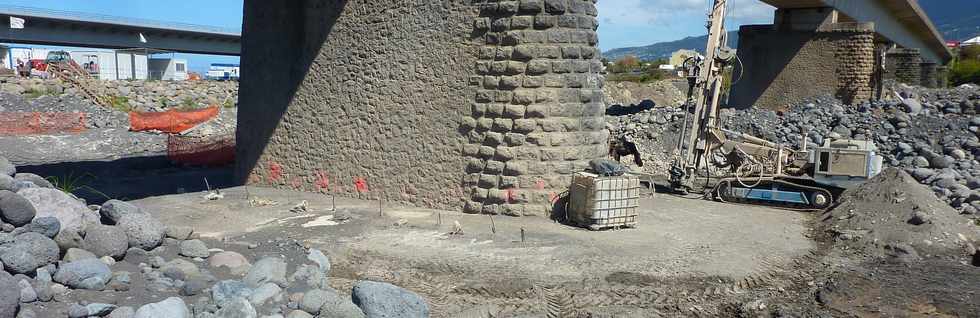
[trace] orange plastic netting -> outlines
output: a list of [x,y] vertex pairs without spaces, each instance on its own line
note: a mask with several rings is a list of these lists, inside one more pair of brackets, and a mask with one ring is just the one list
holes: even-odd
[[38,112],[0,112],[0,135],[11,136],[24,135],[47,134],[78,133],[82,132],[86,130],[86,113]]
[[219,113],[220,109],[216,106],[212,106],[204,109],[189,111],[181,111],[169,110],[165,112],[130,112],[130,131],[150,131],[154,130],[169,133],[179,133],[185,131],[211,119],[216,117]]

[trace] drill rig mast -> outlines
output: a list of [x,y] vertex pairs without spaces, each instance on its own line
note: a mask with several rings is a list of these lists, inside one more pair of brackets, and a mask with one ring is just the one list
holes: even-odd
[[880,172],[882,158],[876,155],[876,147],[871,142],[854,140],[827,141],[823,146],[808,150],[804,134],[802,150],[795,150],[754,136],[719,128],[718,119],[724,69],[736,59],[734,50],[727,46],[727,33],[724,27],[728,0],[714,0],[708,22],[709,37],[704,57],[691,57],[684,63],[688,74],[689,88],[684,123],[673,156],[673,162],[669,171],[671,187],[678,191],[709,190],[707,194],[725,201],[769,204],[811,209],[823,209],[829,207],[842,190],[865,181]]

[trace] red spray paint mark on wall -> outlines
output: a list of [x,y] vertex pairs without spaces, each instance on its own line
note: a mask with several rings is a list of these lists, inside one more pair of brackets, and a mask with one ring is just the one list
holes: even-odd
[[556,203],[556,202],[558,198],[557,194],[553,192],[550,192],[549,195],[549,201],[552,203]]
[[355,177],[354,180],[355,190],[360,193],[363,193],[368,192],[368,187],[367,183],[365,179],[361,177]]
[[507,196],[507,203],[513,203],[515,200],[515,190],[511,188],[506,190],[508,191],[506,192]]
[[538,190],[544,190],[545,188],[545,182],[542,180],[537,180],[535,184],[535,188]]
[[295,176],[291,178],[290,185],[291,185],[293,189],[300,189],[302,185],[302,181],[301,178]]
[[270,161],[269,164],[268,172],[268,176],[270,182],[278,182],[281,178],[283,173],[283,169],[282,166],[275,162]]
[[325,192],[330,190],[329,189],[330,183],[328,175],[322,171],[318,171],[314,174],[316,175],[316,180],[315,184],[320,190]]

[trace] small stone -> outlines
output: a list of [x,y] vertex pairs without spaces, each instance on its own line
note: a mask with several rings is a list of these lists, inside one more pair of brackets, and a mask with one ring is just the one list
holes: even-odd
[[113,273],[107,288],[117,291],[126,291],[130,290],[131,278],[131,273],[126,271],[121,271]]
[[84,259],[77,261],[63,264],[54,276],[54,281],[78,289],[103,290],[112,276],[112,272],[106,264],[97,259]]
[[228,268],[232,273],[232,274],[237,276],[247,273],[251,266],[246,258],[237,252],[229,251],[223,251],[215,254],[208,259],[210,266],[214,268]]
[[102,220],[111,225],[118,224],[123,215],[143,213],[140,208],[130,203],[118,200],[109,200],[102,205],[99,210]]
[[192,279],[185,282],[183,286],[181,286],[180,295],[185,296],[192,296],[200,294],[204,289],[208,288],[207,282],[201,279]]
[[396,286],[390,284],[370,281],[361,281],[356,283],[353,289],[352,296],[353,303],[357,305],[364,313],[368,317],[429,317],[429,308],[423,299],[414,293]]
[[5,191],[0,191],[0,219],[17,227],[23,226],[29,224],[35,217],[37,213],[33,204],[24,197],[13,192],[3,190]]
[[15,317],[20,307],[20,289],[18,283],[15,279],[5,273],[0,272],[0,317]]
[[265,283],[270,282],[275,283],[282,287],[286,286],[286,262],[280,258],[268,257],[260,260],[253,265],[244,279],[244,282],[250,287],[255,288]]
[[25,303],[29,303],[37,301],[38,297],[37,293],[33,287],[28,280],[24,279],[18,281],[18,287],[20,287],[20,302]]
[[82,249],[76,248],[70,248],[66,253],[62,261],[69,262],[73,262],[85,259],[97,259],[98,257],[94,254],[88,251]]
[[253,290],[240,281],[232,280],[226,280],[216,283],[211,289],[211,294],[213,302],[219,306],[225,302],[235,298],[247,298],[252,295]]
[[15,237],[15,243],[5,245],[8,249],[0,255],[0,260],[4,265],[6,271],[16,274],[29,274],[35,272],[36,269],[47,265],[57,261],[60,254],[57,244],[49,238],[38,233],[28,232]]
[[147,250],[152,250],[161,244],[165,236],[166,227],[156,219],[150,215],[145,213],[134,213],[132,214],[126,214],[121,217],[118,224],[126,233],[130,247],[138,247]]
[[257,313],[253,306],[244,298],[235,298],[225,302],[215,314],[215,318],[257,318]]
[[176,297],[172,297],[160,302],[148,304],[141,307],[135,313],[134,318],[158,318],[162,317],[173,318],[191,318],[191,314],[186,304],[182,299]]
[[249,302],[254,306],[260,307],[270,300],[277,297],[281,294],[282,290],[279,286],[273,283],[267,283],[253,290],[252,294],[248,298]]
[[184,241],[180,243],[180,255],[188,257],[194,257],[207,258],[210,254],[207,247],[204,242],[194,239],[196,240],[190,240]]
[[120,226],[94,225],[89,227],[87,233],[82,242],[83,246],[97,256],[107,256],[117,259],[123,259],[129,246],[129,242],[126,232]]
[[178,240],[185,240],[189,239],[193,232],[193,228],[189,227],[179,226],[169,226],[167,230],[167,237],[172,238]]
[[199,268],[194,264],[182,259],[174,259],[160,267],[160,271],[167,277],[176,280],[187,280],[201,275]]
[[931,217],[927,214],[923,212],[919,211],[915,211],[909,221],[907,221],[911,224],[916,225],[921,225],[929,223],[931,223]]
[[128,306],[125,306],[114,309],[106,318],[133,318],[136,312],[134,308]]
[[57,218],[51,217],[37,217],[32,220],[30,224],[27,225],[27,231],[38,233],[53,239],[55,238],[60,231],[61,227],[60,223]]
[[293,311],[289,313],[286,317],[287,318],[314,318],[314,316],[304,311],[300,310],[293,310]]
[[99,258],[99,260],[111,267],[112,266],[116,263],[116,260],[114,258],[107,256],[104,256]]
[[331,268],[331,264],[328,257],[318,249],[310,249],[307,258],[317,264],[320,270],[325,274],[329,274]]

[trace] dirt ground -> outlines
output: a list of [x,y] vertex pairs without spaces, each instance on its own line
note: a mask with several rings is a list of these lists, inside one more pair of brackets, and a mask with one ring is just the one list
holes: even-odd
[[[152,197],[133,202],[156,214],[165,224],[194,226],[203,238],[248,246],[251,253],[296,253],[290,257],[302,257],[302,247],[311,246],[328,252],[335,267],[331,282],[340,290],[348,290],[354,279],[372,279],[388,281],[421,293],[429,301],[436,317],[537,316],[559,317],[594,316],[633,317],[660,316],[722,316],[720,304],[749,294],[754,288],[766,293],[779,293],[780,284],[788,284],[794,268],[816,256],[816,244],[808,238],[808,214],[758,207],[738,206],[650,193],[641,202],[640,226],[634,229],[593,232],[538,218],[493,217],[452,212],[387,206],[371,201],[336,198],[336,210],[331,196],[252,187],[224,189],[222,200],[206,201],[200,193]],[[462,235],[451,235],[457,221],[462,226]],[[292,209],[305,200],[305,212]]]

